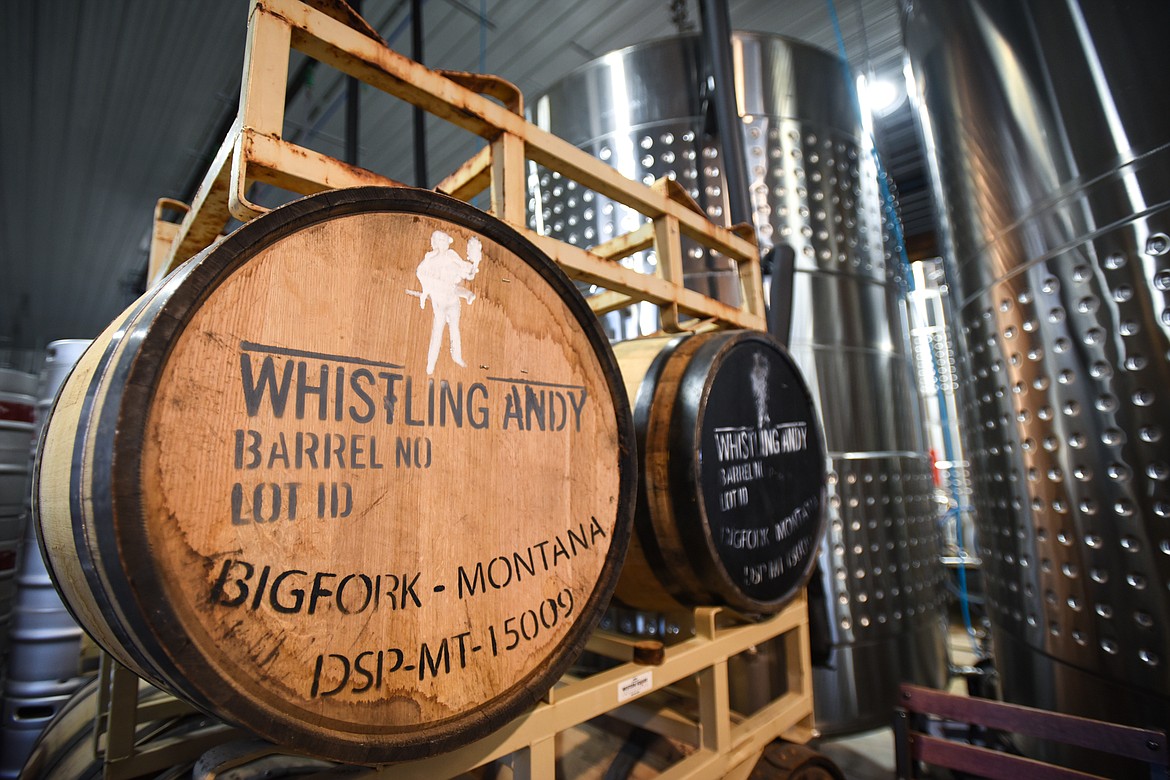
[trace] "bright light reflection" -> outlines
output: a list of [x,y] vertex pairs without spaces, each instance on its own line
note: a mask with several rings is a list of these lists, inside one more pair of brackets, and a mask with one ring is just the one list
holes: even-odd
[[637,167],[635,162],[632,137],[625,143],[618,141],[621,131],[630,132],[632,123],[629,111],[630,103],[627,88],[627,79],[624,66],[624,58],[621,52],[612,52],[603,56],[603,61],[610,67],[615,131],[615,151],[618,159],[611,164],[626,177],[633,178],[637,175]]
[[871,108],[876,112],[881,112],[893,106],[899,96],[899,90],[892,82],[881,79],[869,83],[869,100]]

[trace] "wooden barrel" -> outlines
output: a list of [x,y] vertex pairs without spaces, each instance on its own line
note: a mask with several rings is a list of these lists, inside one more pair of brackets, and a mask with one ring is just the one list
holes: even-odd
[[798,368],[779,341],[764,332],[720,331],[688,336],[640,339],[614,345],[633,406],[641,469],[635,530],[616,596],[625,605],[644,610],[671,611],[702,605],[721,605],[757,615],[777,612],[802,588],[811,572],[825,528],[826,457],[820,425],[812,397]]
[[614,587],[630,534],[637,477],[631,414],[609,343],[573,285],[547,257],[500,221],[446,196],[412,189],[358,188],[308,197],[254,221],[182,266],[129,309],[88,349],[57,400],[38,460],[36,499],[41,540],[55,580],[74,615],[102,646],[145,678],[211,713],[295,750],[345,762],[375,764],[431,755],[485,735],[542,696],[581,649]]

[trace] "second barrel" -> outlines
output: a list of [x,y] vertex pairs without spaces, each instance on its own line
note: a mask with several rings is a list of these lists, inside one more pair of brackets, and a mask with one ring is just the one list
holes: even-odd
[[614,347],[633,406],[641,469],[635,532],[615,596],[636,609],[671,611],[702,605],[724,605],[748,614],[776,613],[801,589],[810,574],[824,529],[826,463],[823,439],[813,400],[800,372],[780,342],[764,332],[722,331],[632,340]]

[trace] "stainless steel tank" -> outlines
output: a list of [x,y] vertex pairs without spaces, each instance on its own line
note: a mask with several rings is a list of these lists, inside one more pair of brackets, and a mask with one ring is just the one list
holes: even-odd
[[904,16],[905,36],[942,214],[947,271],[963,326],[961,364],[966,435],[997,664],[1006,698],[1034,706],[1151,727],[1170,727],[1170,260],[1170,77],[1163,61],[1170,6],[1161,2],[1020,2],[1016,0],[913,0]]
[[[946,677],[942,574],[938,558],[938,519],[909,351],[901,265],[884,255],[877,174],[840,60],[819,50],[776,36],[736,32],[732,49],[755,223],[762,252],[787,244],[796,256],[791,349],[818,400],[831,461],[829,534],[819,559],[829,646],[827,662],[813,670],[818,727],[829,734],[887,724],[898,681],[907,679],[939,686]],[[572,73],[532,103],[533,118],[541,126],[614,165],[628,177],[648,181],[667,175],[682,183],[713,220],[724,221],[727,205],[720,147],[700,97],[701,73],[697,36],[655,41],[607,54]],[[533,224],[570,242],[591,245],[638,226],[640,218],[617,209],[596,194],[574,189],[548,171],[533,168]],[[654,317],[641,311],[611,331],[619,338],[657,329]],[[691,272],[721,282],[727,270],[693,249]],[[652,268],[653,257],[634,260]]]
[[[713,127],[714,116],[706,114],[698,83],[700,65],[698,37],[667,39],[615,51],[577,69],[532,103],[531,120],[594,155],[629,178],[648,184],[663,176],[677,180],[714,221],[725,223],[728,208],[721,147],[704,129]],[[634,229],[647,220],[638,212],[531,163],[529,219],[533,228],[576,245],[592,246]],[[684,286],[737,305],[739,284],[733,264],[684,237]],[[644,304],[602,318],[609,336],[619,341],[658,330],[657,309]],[[653,250],[627,257],[622,263],[641,272],[654,272],[657,262]]]

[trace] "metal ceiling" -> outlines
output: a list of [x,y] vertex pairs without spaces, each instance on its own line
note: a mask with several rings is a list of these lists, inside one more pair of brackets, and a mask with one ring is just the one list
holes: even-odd
[[[94,336],[131,301],[144,280],[154,204],[159,197],[189,199],[236,112],[248,8],[246,0],[48,0],[0,5],[1,56],[6,77],[0,90],[0,364],[32,369],[39,365],[41,348],[52,339]],[[611,50],[679,31],[671,11],[685,10],[688,21],[699,24],[694,0],[424,0],[424,62],[433,67],[495,73],[515,83],[531,99],[574,68]],[[290,71],[294,84],[285,134],[328,154],[343,157],[345,88],[339,73],[294,59]],[[845,46],[855,70],[883,74],[902,72],[901,34],[894,0],[838,0],[837,8]],[[409,107],[363,86],[358,161],[364,167],[405,182],[414,183]],[[782,34],[837,51],[827,0],[730,0],[733,27]],[[431,185],[476,150],[481,142],[432,119],[428,124],[429,181]],[[394,48],[409,55],[409,0],[365,0],[362,14]],[[280,197],[278,193],[258,194],[261,203]]]

